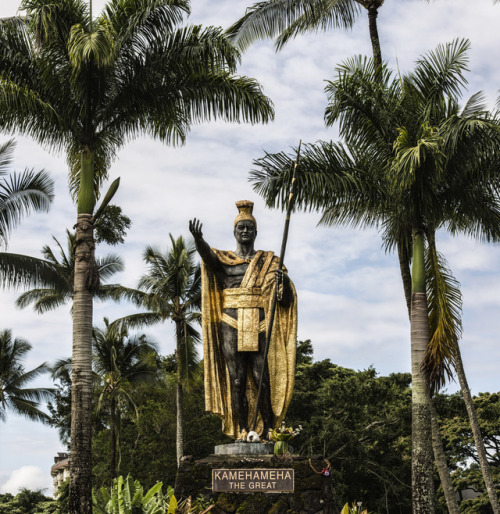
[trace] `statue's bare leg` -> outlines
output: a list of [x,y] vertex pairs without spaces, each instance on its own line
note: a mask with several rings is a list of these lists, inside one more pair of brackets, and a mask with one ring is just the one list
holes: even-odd
[[264,429],[262,433],[263,438],[268,438],[268,433],[273,427],[273,419],[274,417],[272,409],[269,371],[267,362],[264,358],[265,338],[265,333],[259,333],[259,352],[250,352],[250,360],[253,379],[258,389],[260,377],[263,374],[261,393],[259,405],[259,410],[263,419]]
[[230,377],[231,399],[231,405],[233,413],[233,418],[238,424],[241,431],[245,430],[248,434],[249,429],[248,422],[248,404],[246,396],[248,361],[248,354],[245,352],[237,352],[237,330],[224,323],[222,325],[222,334],[223,338],[222,345],[223,354],[227,365]]

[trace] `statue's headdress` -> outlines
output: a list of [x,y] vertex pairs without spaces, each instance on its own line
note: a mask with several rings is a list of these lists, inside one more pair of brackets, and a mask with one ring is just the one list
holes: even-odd
[[237,201],[236,204],[239,212],[235,219],[234,224],[235,228],[239,221],[248,220],[253,222],[255,226],[255,229],[257,229],[257,223],[252,213],[254,204],[253,201],[243,200],[241,201]]

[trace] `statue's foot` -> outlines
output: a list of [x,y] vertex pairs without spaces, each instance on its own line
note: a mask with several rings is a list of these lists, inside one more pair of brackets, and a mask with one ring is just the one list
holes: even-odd
[[240,433],[240,437],[236,440],[240,442],[245,442],[247,441],[248,431],[247,429],[242,429]]
[[261,440],[266,441],[271,441],[271,437],[272,429],[268,427],[264,427],[264,429],[261,436]]

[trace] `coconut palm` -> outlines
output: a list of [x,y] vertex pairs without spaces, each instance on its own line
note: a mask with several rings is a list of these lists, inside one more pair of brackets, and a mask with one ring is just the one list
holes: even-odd
[[[460,112],[457,99],[465,80],[467,41],[457,41],[433,51],[420,60],[412,74],[394,79],[385,67],[377,71],[373,61],[354,58],[339,68],[338,78],[327,86],[330,102],[326,112],[327,124],[338,122],[345,143],[322,143],[307,146],[301,157],[302,173],[299,179],[297,202],[300,207],[322,211],[322,223],[380,227],[387,250],[397,249],[403,264],[412,255],[411,295],[412,357],[414,428],[414,509],[418,512],[432,512],[432,503],[422,503],[422,498],[431,498],[432,483],[429,445],[430,409],[428,382],[434,389],[442,384],[447,370],[454,366],[459,368],[460,296],[443,261],[435,249],[435,234],[438,229],[494,240],[499,238],[500,206],[498,200],[498,120],[487,113],[479,94],[473,96]],[[268,155],[256,162],[259,169],[253,175],[256,186],[271,204],[285,205],[290,157],[281,153]],[[427,276],[425,272],[425,249],[427,253]],[[427,305],[427,290],[432,301]],[[429,335],[429,318],[432,330]]]
[[137,336],[129,335],[127,328],[122,325],[118,327],[111,327],[108,319],[104,318],[104,330],[94,326],[93,337],[93,366],[99,385],[100,392],[96,410],[100,412],[105,408],[109,409],[110,443],[110,478],[116,478],[120,463],[120,446],[119,442],[122,414],[127,408],[132,410],[138,416],[137,409],[133,399],[133,386],[142,383],[152,381],[157,378],[156,347],[151,341],[147,340],[145,335]]
[[[53,236],[58,251],[56,253],[50,246],[45,245],[42,250],[44,265],[51,268],[61,279],[57,286],[33,288],[21,294],[16,301],[17,307],[24,308],[31,304],[36,312],[40,314],[66,304],[73,298],[74,253],[75,241],[75,233],[66,229],[67,241],[67,249]],[[110,254],[103,258],[96,258],[96,265],[99,276],[99,287],[94,293],[94,297],[105,300],[109,290],[116,286],[102,284],[105,280],[124,269],[123,261],[119,255]]]
[[0,25],[0,125],[7,130],[17,130],[54,150],[65,149],[70,169],[70,187],[77,204],[73,314],[73,398],[71,466],[69,512],[91,512],[91,348],[93,291],[99,286],[94,261],[94,211],[97,198],[111,162],[120,148],[129,140],[142,134],[148,134],[168,144],[183,143],[192,123],[217,118],[229,121],[265,122],[273,117],[272,106],[253,79],[234,76],[240,55],[218,28],[195,26],[179,27],[184,15],[189,13],[189,0],[111,0],[96,20],[83,0],[25,0],[20,7],[27,10],[28,17],[11,20]]
[[187,244],[182,237],[175,239],[170,235],[172,247],[165,253],[151,247],[146,248],[143,257],[149,268],[139,281],[138,289],[117,288],[112,292],[116,299],[127,299],[148,311],[121,318],[114,323],[125,323],[129,326],[137,327],[171,320],[175,323],[176,346],[177,382],[176,404],[177,408],[176,443],[176,451],[178,464],[183,454],[184,445],[183,426],[183,397],[184,389],[189,386],[198,361],[195,346],[200,340],[200,336],[194,325],[200,319],[201,293],[201,277],[200,266],[194,261],[195,249],[194,244]]
[[46,171],[35,172],[31,170],[26,170],[20,174],[14,173],[10,176],[7,170],[11,163],[15,145],[14,140],[10,140],[0,146],[0,177],[4,177],[0,181],[0,246],[7,246],[8,237],[12,229],[17,226],[23,217],[32,211],[47,212],[53,197],[53,182]]
[[382,60],[377,25],[378,10],[385,0],[265,0],[255,4],[246,10],[245,15],[228,29],[227,33],[240,48],[244,50],[254,42],[259,39],[276,37],[275,46],[277,50],[281,49],[284,45],[299,34],[332,29],[347,29],[352,27],[360,13],[365,9],[368,15],[370,39],[372,44],[373,56],[377,67],[382,64]]
[[26,388],[27,384],[49,371],[48,366],[44,363],[27,372],[21,362],[32,347],[27,341],[17,338],[13,339],[11,330],[2,330],[0,334],[0,420],[5,422],[7,410],[34,420],[46,423],[50,420],[49,416],[39,408],[41,402],[52,398],[53,388]]

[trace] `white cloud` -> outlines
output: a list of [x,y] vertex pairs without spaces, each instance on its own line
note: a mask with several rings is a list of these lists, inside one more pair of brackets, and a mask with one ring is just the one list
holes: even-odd
[[36,466],[22,466],[21,468],[13,470],[5,481],[0,484],[0,493],[9,493],[16,495],[20,489],[24,488],[32,490],[42,490],[47,496],[51,496],[53,487],[52,480],[49,473],[45,470]]

